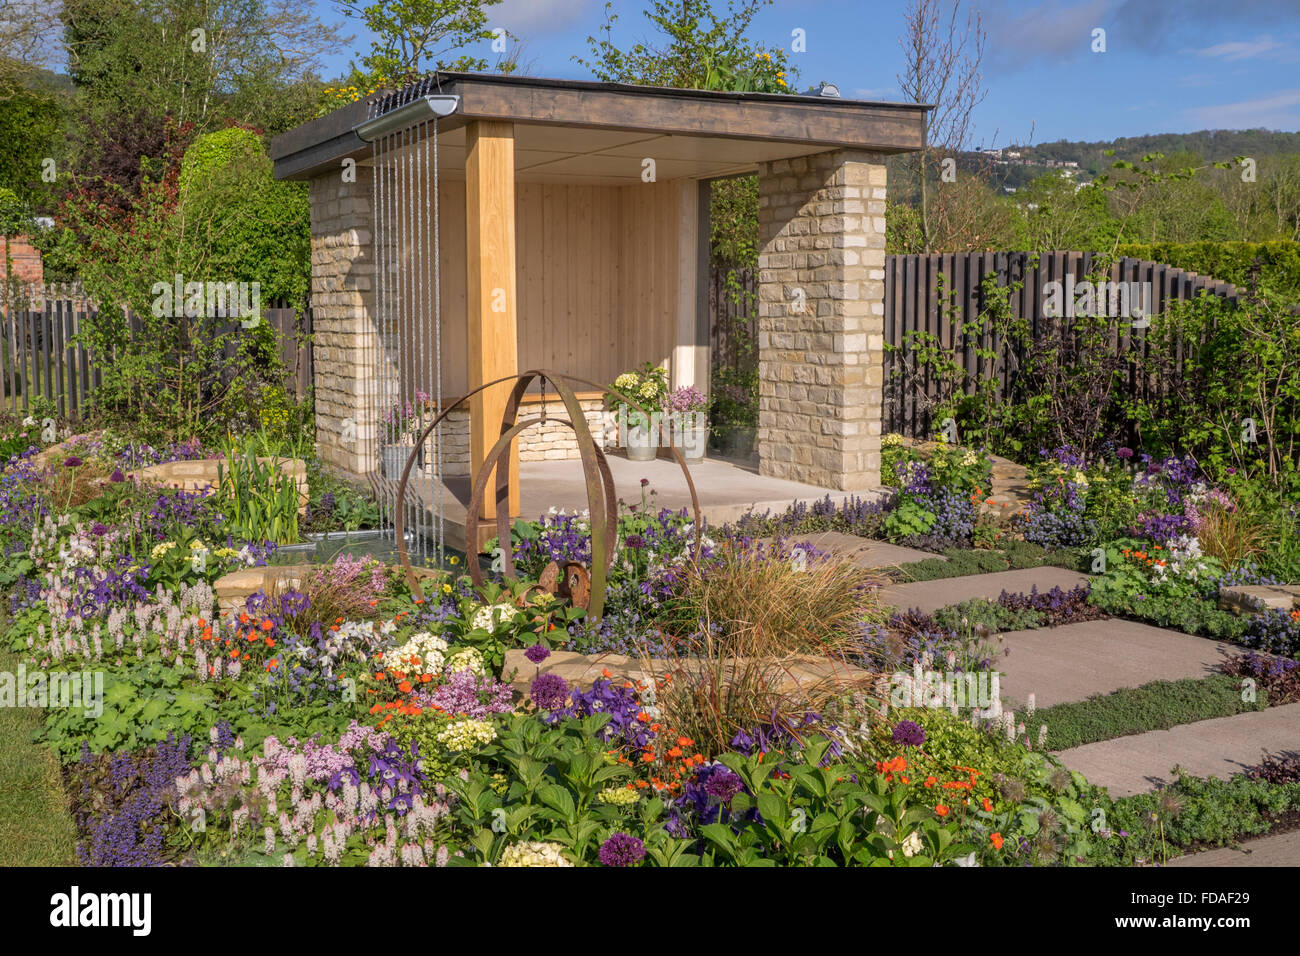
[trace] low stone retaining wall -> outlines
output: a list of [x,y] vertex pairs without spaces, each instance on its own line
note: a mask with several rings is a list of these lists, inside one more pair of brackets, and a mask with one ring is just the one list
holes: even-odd
[[1238,586],[1221,589],[1219,593],[1219,604],[1221,608],[1241,614],[1253,614],[1272,609],[1292,611],[1300,608],[1300,583],[1289,585],[1268,585]]
[[[506,652],[502,678],[511,682],[515,692],[526,695],[533,680],[542,673],[554,673],[573,685],[585,687],[602,678],[637,683],[672,675],[680,679],[690,677],[690,672],[715,665],[711,662],[696,660],[672,661],[653,659],[646,662],[616,654],[585,655],[574,652],[554,651],[538,666],[527,660],[522,649],[511,649]],[[794,696],[815,690],[870,691],[880,681],[880,675],[849,664],[811,655],[792,655],[779,660],[764,661],[762,665],[773,693]],[[749,664],[744,658],[727,662],[732,671],[743,671]]]
[[[145,482],[154,483],[188,492],[208,494],[216,491],[219,481],[219,470],[225,459],[196,459],[149,466],[128,474]],[[299,514],[305,513],[309,497],[306,462],[298,459],[284,459],[258,458],[262,465],[277,463],[280,472],[293,478],[299,494]]]

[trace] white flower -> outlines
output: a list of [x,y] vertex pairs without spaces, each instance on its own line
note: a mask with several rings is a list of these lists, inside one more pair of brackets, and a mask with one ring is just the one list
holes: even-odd
[[569,867],[573,865],[562,856],[562,848],[559,844],[544,842],[523,842],[506,847],[501,856],[497,866],[508,867]]
[[452,723],[437,734],[436,740],[450,751],[465,751],[476,749],[494,741],[497,736],[494,726],[487,720],[464,719]]
[[923,850],[923,844],[918,831],[913,831],[900,845],[905,856],[910,858]]
[[463,649],[448,657],[446,664],[447,672],[454,673],[467,670],[481,677],[486,676],[487,670],[482,655],[478,649],[473,647]]
[[470,622],[471,628],[492,631],[499,625],[511,620],[518,614],[518,610],[510,604],[497,604],[495,605],[485,606],[476,611]]
[[412,636],[405,644],[384,653],[382,660],[385,667],[408,673],[420,674],[427,673],[441,673],[445,663],[444,653],[448,646],[446,641],[427,632],[421,632]]

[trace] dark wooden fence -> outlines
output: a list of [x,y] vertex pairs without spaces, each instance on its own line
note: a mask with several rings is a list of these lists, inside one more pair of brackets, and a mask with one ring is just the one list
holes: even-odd
[[713,369],[729,368],[739,372],[755,365],[757,341],[757,275],[752,269],[736,270],[736,283],[729,288],[727,271],[715,268],[710,271],[709,306],[710,343]]
[[[1013,317],[1027,321],[1031,338],[1038,341],[1052,328],[1060,329],[1059,320],[1045,313],[1046,286],[1055,281],[1064,283],[1072,276],[1075,285],[1089,279],[1098,267],[1096,254],[1079,252],[998,252],[960,254],[896,255],[886,256],[884,341],[891,346],[905,347],[910,332],[931,333],[943,348],[959,357],[970,380],[995,370],[1003,394],[1015,384],[1013,363],[1000,363],[996,369],[982,368],[977,350],[1000,349],[1003,344],[986,329],[980,343],[961,335],[961,325],[973,322],[986,306],[980,285],[987,275],[996,275],[998,285],[1008,289],[1019,282],[1020,288],[1011,292],[1009,303]],[[1159,315],[1171,302],[1191,300],[1203,291],[1235,302],[1241,293],[1231,284],[1156,262],[1124,258],[1113,264],[1103,277],[1107,282],[1149,284],[1152,299],[1146,306],[1147,315]],[[908,379],[897,374],[903,360],[898,352],[886,349],[884,429],[911,437],[931,437],[927,409],[937,393],[937,384],[928,374]],[[1114,323],[1111,344],[1114,349],[1136,356],[1146,354],[1146,329],[1127,320]]]
[[[1022,283],[1009,302],[1014,318],[1027,320],[1032,337],[1039,340],[1053,320],[1044,313],[1045,285],[1072,276],[1077,284],[1089,278],[1095,268],[1096,254],[1079,252],[995,252],[962,254],[890,255],[885,258],[885,344],[904,347],[911,332],[929,332],[947,349],[960,354],[965,370],[973,378],[980,374],[978,350],[1000,346],[989,333],[983,342],[960,341],[960,327],[973,321],[985,306],[980,283],[992,273],[1003,288]],[[1234,301],[1241,294],[1233,285],[1160,263],[1125,258],[1112,265],[1106,281],[1149,283],[1152,295],[1148,313],[1157,315],[1172,301],[1190,300],[1203,291]],[[914,437],[929,437],[928,401],[936,396],[936,383],[923,374],[909,382],[899,375],[900,355],[886,349],[884,430]],[[740,352],[737,340],[739,330],[757,335],[756,307],[735,303],[726,291],[725,274],[715,268],[710,277],[710,330],[714,369],[734,365]],[[1113,343],[1116,349],[1145,351],[1145,330],[1126,322],[1116,322]],[[1013,387],[1014,369],[1004,363],[997,370],[1002,391]],[[756,293],[757,276],[746,269],[738,274],[741,288]]]
[[[55,403],[60,415],[75,417],[88,406],[92,392],[102,381],[101,365],[82,342],[81,334],[95,314],[94,305],[79,297],[39,299],[0,310],[0,410],[25,413],[38,395]],[[301,311],[281,301],[262,306],[261,316],[276,332],[281,356],[289,375],[285,386],[302,399],[312,382],[312,318],[310,306]],[[145,323],[136,315],[127,316],[132,336],[141,334]],[[231,338],[224,347],[232,356],[237,344]],[[229,329],[218,330],[218,334],[237,328],[233,322]]]

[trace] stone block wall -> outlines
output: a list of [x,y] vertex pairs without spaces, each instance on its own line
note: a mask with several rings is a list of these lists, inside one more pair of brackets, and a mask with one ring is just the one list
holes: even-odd
[[373,468],[378,429],[373,410],[379,385],[373,362],[379,342],[374,325],[374,283],[376,274],[371,229],[372,169],[357,165],[355,183],[343,183],[340,170],[312,179],[310,186],[315,405],[319,455],[322,461],[342,472],[359,478]]
[[886,172],[883,155],[858,150],[841,150],[759,164],[759,348],[760,408],[758,440],[761,474],[841,490],[861,490],[879,486],[882,414]]
[[[555,399],[547,405],[548,423],[534,425],[518,436],[519,461],[574,460],[580,458],[573,430],[566,424],[569,420],[567,410]],[[469,476],[471,472],[469,421],[468,410],[457,409],[449,414],[441,428],[444,451],[443,472],[449,476]],[[603,399],[579,399],[580,404],[598,447],[607,447],[603,430]],[[431,434],[425,445],[425,461],[430,467],[436,459],[437,439]],[[540,413],[540,404],[530,403],[522,406],[519,419],[533,418]]]

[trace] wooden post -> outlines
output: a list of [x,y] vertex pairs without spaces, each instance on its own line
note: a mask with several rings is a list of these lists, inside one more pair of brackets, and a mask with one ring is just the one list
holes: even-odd
[[[470,389],[492,380],[518,373],[517,352],[514,131],[511,122],[479,121],[467,126],[466,199],[468,361],[468,377]],[[475,395],[471,401],[471,473],[476,474],[499,435],[501,419],[512,385],[506,382]],[[510,450],[511,476],[508,499],[510,516],[520,514],[517,443]],[[483,518],[496,518],[496,501],[490,492],[485,498]],[[495,488],[495,475],[487,487]]]

